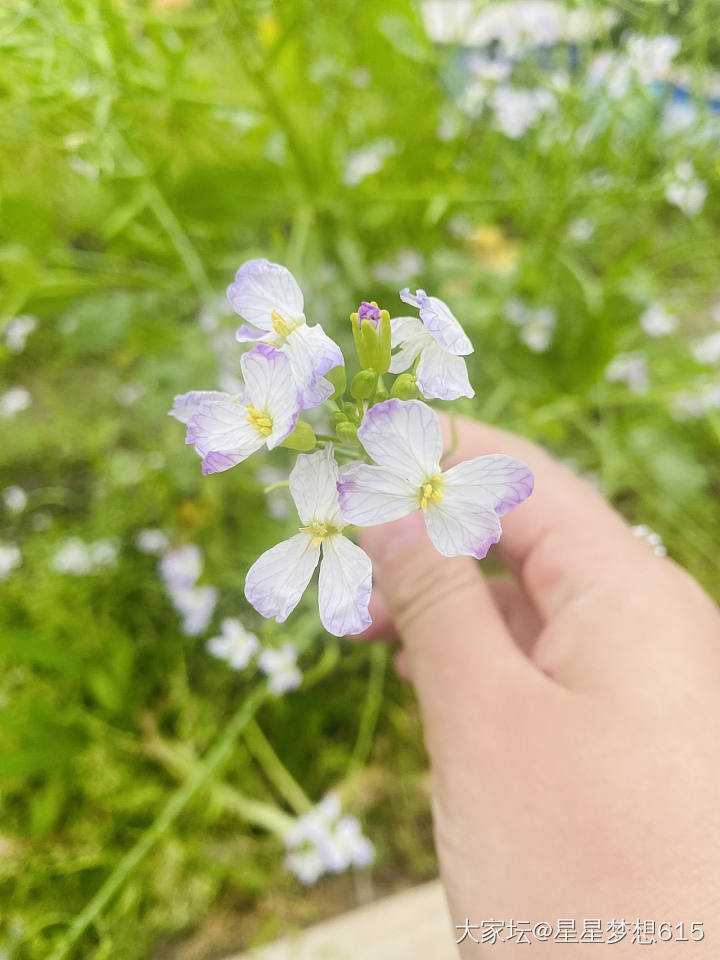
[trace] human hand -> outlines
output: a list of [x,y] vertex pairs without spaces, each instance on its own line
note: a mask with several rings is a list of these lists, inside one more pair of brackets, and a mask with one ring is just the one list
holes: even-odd
[[[666,923],[663,942],[656,931],[653,955],[692,958],[717,954],[720,923],[720,614],[698,584],[673,562],[656,556],[597,494],[539,448],[518,436],[462,419],[459,444],[449,463],[498,451],[524,460],[535,473],[535,492],[503,520],[504,535],[496,549],[514,580],[488,581],[471,557],[444,558],[429,544],[420,512],[396,522],[363,530],[361,543],[373,558],[376,582],[374,624],[363,637],[402,639],[399,669],[412,680],[418,695],[433,772],[433,804],[436,844],[454,924],[491,919],[537,922],[574,918],[579,940],[585,919],[626,919],[630,927],[612,956],[637,956],[631,933],[636,919]],[[562,942],[531,940],[533,957],[565,956]],[[496,954],[467,936],[459,949],[467,958]],[[598,943],[575,943],[572,956],[596,955]],[[526,956],[515,939],[502,945],[502,957]]]

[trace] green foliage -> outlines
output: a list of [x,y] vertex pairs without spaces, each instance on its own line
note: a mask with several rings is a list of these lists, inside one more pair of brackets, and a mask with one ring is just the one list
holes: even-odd
[[[596,480],[629,519],[660,531],[671,554],[719,596],[720,411],[682,421],[670,415],[674,395],[717,382],[717,369],[696,364],[687,344],[707,330],[720,267],[717,138],[669,138],[661,131],[662,95],[643,90],[614,107],[601,88],[560,92],[557,119],[515,140],[459,110],[456,50],[431,44],[411,0],[322,5],[305,0],[23,0],[0,9],[0,275],[2,319],[29,312],[39,320],[22,354],[0,347],[3,389],[21,384],[32,393],[32,407],[1,423],[0,489],[18,483],[29,495],[24,512],[4,511],[2,540],[20,544],[23,561],[0,588],[0,954],[12,960],[68,956],[90,960],[156,957],[204,924],[209,953],[263,939],[353,899],[345,880],[323,881],[307,899],[282,866],[282,845],[247,798],[290,813],[293,806],[252,750],[248,702],[275,751],[313,802],[338,786],[378,847],[377,889],[425,878],[434,871],[422,737],[411,692],[364,646],[329,641],[300,609],[283,631],[269,624],[265,638],[302,640],[306,685],[287,699],[251,702],[256,685],[206,654],[203,640],[184,637],[156,574],[156,561],[135,547],[140,529],[161,527],[175,544],[197,542],[208,557],[203,578],[222,590],[217,618],[237,615],[260,631],[241,594],[246,568],[291,525],[269,518],[257,466],[290,464],[285,450],[206,479],[167,409],[175,392],[216,387],[219,374],[238,375],[239,355],[221,293],[244,258],[264,255],[294,269],[305,293],[307,318],[350,347],[349,311],[365,298],[403,316],[398,288],[420,286],[448,301],[476,346],[468,365],[477,396],[465,411],[534,437]],[[654,2],[623,4],[603,47],[628,29],[681,36],[683,64],[696,76],[719,59],[712,0],[688,4],[688,15]],[[50,560],[69,536],[117,541],[119,563],[82,578],[56,572]],[[690,158],[709,192],[701,215],[686,217],[664,197],[667,176],[677,162]],[[548,349],[534,352],[504,315],[512,297],[556,313]],[[625,351],[643,351],[650,371],[649,388],[638,393],[603,378],[609,360]],[[650,341],[637,321],[652,300],[665,301],[679,318],[679,333]],[[379,171],[359,178],[351,172],[359,150],[379,143],[384,153]],[[355,439],[356,406],[347,403],[331,427],[349,444]],[[211,933],[231,911],[244,919],[234,942]],[[532,87],[545,77],[531,61],[523,83]],[[592,224],[592,236],[577,239],[578,220]],[[553,68],[567,67],[567,51],[559,50]],[[581,71],[594,51],[578,51]]]

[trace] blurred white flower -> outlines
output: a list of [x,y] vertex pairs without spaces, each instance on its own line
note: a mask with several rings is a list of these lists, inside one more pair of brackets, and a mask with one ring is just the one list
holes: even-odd
[[259,648],[259,640],[255,634],[247,630],[237,618],[224,618],[221,623],[221,634],[209,639],[206,645],[208,651],[214,656],[225,661],[233,670],[244,670],[251,658]]
[[670,405],[672,415],[676,419],[701,418],[711,411],[720,409],[720,385],[710,384],[702,384],[697,387],[695,391],[682,391],[677,393],[672,397]]
[[632,392],[641,393],[648,387],[648,373],[646,357],[642,354],[634,351],[634,353],[622,353],[613,358],[605,369],[605,378],[610,382],[623,382]]
[[115,393],[116,402],[121,406],[128,407],[132,405],[146,393],[146,385],[137,382],[135,383],[127,383],[120,386]]
[[672,314],[660,303],[651,303],[644,311],[640,318],[640,324],[645,333],[649,336],[656,338],[667,335],[675,331],[677,327],[677,318]]
[[494,112],[496,125],[502,133],[511,138],[518,139],[543,116],[554,111],[556,107],[556,100],[552,92],[543,88],[529,89],[518,89],[505,85],[496,87],[488,100]]
[[18,567],[22,561],[22,556],[19,548],[16,544],[6,543],[4,544],[0,543],[0,581],[6,581],[14,569]]
[[60,573],[78,576],[85,576],[105,567],[113,566],[117,562],[118,547],[116,541],[109,539],[103,539],[88,543],[77,537],[71,537],[66,539],[52,557],[50,563],[53,569]]
[[534,352],[544,352],[550,345],[556,324],[557,317],[555,311],[549,307],[531,307],[518,297],[514,297],[505,302],[504,310],[507,321],[521,329],[519,335],[522,342]]
[[595,230],[595,226],[591,220],[587,218],[581,217],[572,221],[568,227],[568,233],[569,237],[579,243],[583,243],[589,240],[593,235]]
[[158,555],[167,549],[168,545],[168,537],[162,530],[155,528],[146,528],[138,532],[135,540],[135,544],[140,551],[147,554]]
[[259,655],[258,664],[260,669],[269,679],[269,690],[278,695],[298,688],[302,681],[302,674],[297,664],[298,651],[294,644],[288,642],[279,648],[264,648]]
[[13,417],[18,413],[28,408],[32,402],[32,398],[30,393],[25,387],[17,386],[9,389],[0,396],[0,418],[8,419]]
[[344,185],[351,187],[355,186],[368,176],[375,174],[381,170],[387,158],[396,152],[397,146],[391,138],[382,138],[375,141],[370,142],[355,150],[351,151],[347,154],[343,176]]
[[625,49],[631,65],[643,83],[649,83],[655,80],[666,79],[672,62],[680,51],[681,42],[678,37],[667,34],[648,36],[637,34],[631,34],[625,44]]
[[710,365],[717,364],[720,360],[720,332],[714,332],[695,342],[692,346],[692,352],[693,356],[698,363]]
[[4,340],[9,351],[14,354],[21,354],[25,349],[27,337],[37,328],[37,321],[36,317],[29,315],[19,315],[8,320],[3,331]]
[[646,542],[657,556],[663,557],[667,555],[667,550],[663,544],[661,536],[646,525],[642,524],[631,526],[631,532],[638,538]]
[[171,550],[164,554],[160,562],[159,567],[162,578],[169,588],[188,586],[193,586],[201,574],[203,563],[203,554],[199,547],[193,544],[188,544]]
[[425,266],[425,260],[419,252],[409,248],[401,248],[386,260],[374,264],[371,269],[374,277],[379,282],[393,287],[401,285],[420,274]]
[[375,853],[372,843],[363,835],[360,823],[354,816],[343,816],[339,797],[331,792],[306,814],[298,818],[283,840],[288,851],[284,864],[306,885],[313,884],[323,873],[339,873],[352,866],[363,868],[373,864]]
[[39,511],[33,514],[30,519],[30,523],[33,529],[37,531],[42,531],[48,529],[52,524],[52,516],[48,513],[44,511]]
[[707,194],[707,184],[696,176],[693,165],[690,161],[682,161],[676,165],[674,172],[666,187],[665,196],[668,201],[680,208],[686,216],[695,217],[703,208]]
[[27,495],[23,488],[17,485],[11,485],[3,490],[2,495],[2,499],[7,510],[12,513],[20,513],[26,508],[27,502]]
[[206,630],[212,618],[218,597],[218,589],[209,585],[198,586],[197,582],[202,571],[203,561],[203,553],[195,544],[188,544],[166,552],[161,559],[158,566],[160,574],[173,605],[181,617],[181,629],[187,636],[197,636]]

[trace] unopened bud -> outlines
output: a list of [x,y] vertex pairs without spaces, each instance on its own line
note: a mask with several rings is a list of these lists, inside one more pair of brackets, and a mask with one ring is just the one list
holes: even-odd
[[358,441],[357,438],[358,433],[357,428],[355,425],[347,421],[338,424],[336,428],[336,433],[339,441],[345,444],[352,445],[356,445]]
[[371,398],[375,393],[378,380],[378,376],[377,372],[371,369],[364,369],[357,373],[352,380],[350,390],[352,396],[358,400],[366,400]]
[[418,389],[415,375],[410,373],[403,373],[397,377],[391,389],[390,397],[406,400],[414,399],[418,397]]

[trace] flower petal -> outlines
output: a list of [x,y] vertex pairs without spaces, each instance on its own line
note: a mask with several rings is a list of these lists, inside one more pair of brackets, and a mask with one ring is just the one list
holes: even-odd
[[345,466],[340,473],[338,488],[341,515],[346,522],[364,526],[371,526],[395,520],[413,511],[419,504],[418,494],[420,486],[406,482],[392,470],[384,467],[360,463]]
[[261,555],[248,571],[245,582],[245,596],[252,606],[264,617],[273,618],[279,623],[284,622],[298,603],[307,586],[320,557],[320,548],[312,546],[312,537],[305,533],[298,533],[289,539],[278,544]]
[[397,353],[393,355],[389,369],[391,373],[401,373],[410,367],[424,346],[434,341],[417,318],[407,317],[391,318],[392,347],[400,347]]
[[288,356],[283,352],[267,344],[258,344],[241,357],[241,366],[246,385],[246,399],[254,405],[257,410],[266,413],[272,420],[272,431],[266,440],[269,449],[276,447],[286,438],[296,425],[300,409],[300,397]]
[[261,258],[247,261],[237,271],[235,281],[227,288],[227,297],[234,310],[252,326],[268,333],[273,329],[272,320],[272,311],[276,310],[285,321],[295,321],[303,317],[303,295],[294,277],[286,267]]
[[249,325],[243,324],[236,330],[235,337],[237,341],[242,343],[247,342],[252,342],[271,336],[267,331],[257,329]]
[[391,344],[392,348],[396,348],[409,340],[414,336],[421,335],[426,332],[422,323],[417,317],[392,317],[390,321],[391,327]]
[[337,486],[338,478],[338,466],[334,458],[332,444],[312,454],[299,454],[289,477],[290,491],[303,524],[307,525],[314,521],[328,523],[338,527],[342,524],[339,507]]
[[233,398],[231,394],[219,391],[191,391],[187,393],[175,396],[173,406],[168,415],[173,417],[186,425],[192,417],[204,403],[209,401],[224,400],[232,400]]
[[339,347],[324,331],[320,325],[311,326],[303,324],[291,332],[283,347],[290,359],[294,376],[302,396],[302,407],[305,409],[316,406],[328,399],[334,391],[333,385],[323,376],[336,366],[344,365],[343,354]]
[[481,559],[486,555],[491,545],[497,542],[501,535],[501,527],[497,514],[488,506],[469,500],[462,490],[446,489],[442,501],[438,504],[429,504],[425,511],[425,518],[428,534],[436,549],[444,556],[468,555]]
[[426,404],[416,400],[401,401],[393,398],[375,405],[368,410],[358,431],[359,438],[366,451],[376,463],[389,469],[404,479],[413,487],[417,487],[429,477],[440,472],[439,463],[442,452],[442,438],[439,420],[435,412]]
[[427,295],[424,290],[418,289],[415,295],[410,295],[408,287],[400,292],[400,298],[405,302],[418,308],[425,327],[443,349],[456,355],[466,355],[473,352],[473,347],[471,342],[448,306],[441,299]]
[[372,623],[368,610],[368,606],[372,589],[372,566],[370,558],[362,549],[342,535],[326,537],[323,543],[323,557],[320,565],[319,584],[319,606],[321,622],[327,631],[336,636],[354,635],[361,632]]
[[189,421],[187,427],[185,442],[194,444],[196,450],[203,458],[203,473],[213,473],[228,469],[245,459],[262,446],[265,438],[247,421],[247,407],[238,401],[230,399],[204,403]]
[[498,515],[502,516],[529,497],[533,490],[534,478],[530,469],[522,462],[506,455],[494,454],[478,457],[462,462],[451,468],[442,475],[443,489],[456,491],[468,501],[474,501],[495,511]]
[[416,373],[418,387],[423,396],[429,399],[455,400],[461,397],[473,398],[475,393],[469,382],[466,362],[462,356],[457,356],[442,349],[436,342],[431,343],[423,349]]

